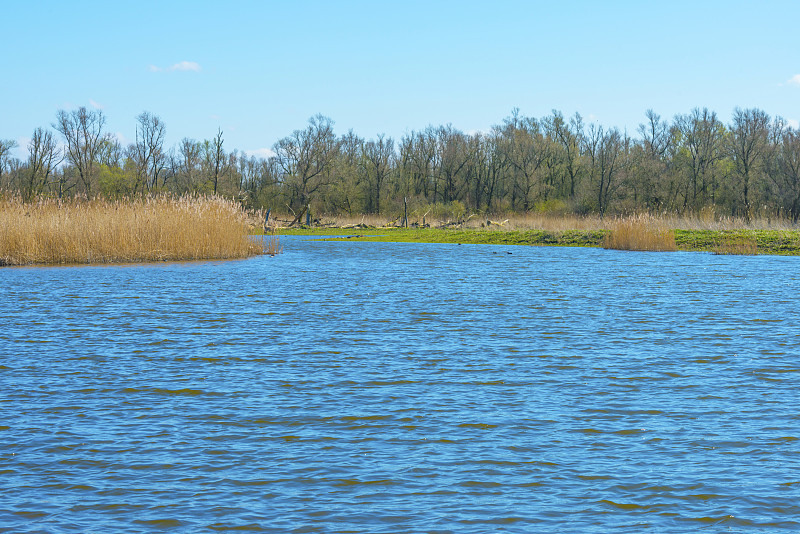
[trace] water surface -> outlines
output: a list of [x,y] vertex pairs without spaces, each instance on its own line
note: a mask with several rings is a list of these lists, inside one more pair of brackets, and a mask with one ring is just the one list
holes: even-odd
[[282,238],[283,255],[236,261],[111,266],[0,268],[0,532],[262,531],[267,532],[682,532],[698,530],[740,532],[800,529],[800,438],[798,258],[732,257],[693,253],[632,253],[597,249],[346,242]]

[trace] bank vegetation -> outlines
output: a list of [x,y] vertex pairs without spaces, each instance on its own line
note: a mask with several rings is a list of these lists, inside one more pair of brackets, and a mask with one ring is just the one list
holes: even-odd
[[[317,114],[306,125],[275,142],[268,157],[257,157],[227,146],[221,129],[202,141],[186,137],[172,147],[165,145],[166,125],[159,116],[146,111],[135,117],[135,141],[125,145],[107,130],[104,112],[82,108],[57,111],[52,125],[35,129],[24,148],[9,139],[0,139],[0,193],[17,199],[14,210],[55,199],[60,207],[79,197],[109,204],[137,198],[141,203],[164,194],[182,198],[223,197],[253,216],[258,228],[268,213],[270,223],[285,226],[361,225],[434,226],[510,231],[611,231],[610,224],[631,217],[647,217],[674,231],[678,249],[685,231],[794,230],[800,220],[800,132],[786,121],[756,108],[734,109],[729,123],[724,123],[714,111],[701,107],[667,119],[648,109],[635,132],[585,121],[578,113],[567,117],[557,110],[543,117],[525,116],[515,109],[487,132],[464,133],[451,125],[429,126],[395,139],[382,135],[367,140],[352,132],[336,133],[332,119]],[[752,240],[738,238],[718,245],[718,250],[752,250]],[[690,239],[708,245],[699,233]],[[763,248],[763,238],[754,238],[759,251]]]
[[73,198],[63,200],[42,198],[34,202],[24,202],[18,196],[0,200],[0,265],[103,263],[242,258],[258,254],[278,252],[277,236],[251,238],[252,226],[239,205],[229,200],[218,197],[173,197],[161,195],[137,199],[109,200],[99,198],[88,200]]
[[[367,140],[351,131],[337,135],[332,119],[317,114],[306,125],[274,143],[270,157],[258,157],[227,147],[222,130],[201,141],[186,137],[173,147],[165,146],[166,125],[158,116],[146,111],[135,118],[135,141],[125,146],[107,130],[102,110],[59,110],[51,127],[36,128],[25,148],[13,141],[0,139],[0,190],[17,192],[26,203],[42,197],[99,196],[110,200],[163,193],[224,195],[251,210],[263,209],[286,214],[293,223],[313,222],[327,216],[379,215],[402,223],[406,216],[420,222],[434,218],[462,221],[471,215],[530,214],[601,216],[641,213],[662,216],[787,220],[795,224],[800,218],[800,133],[786,121],[758,109],[734,109],[730,123],[723,123],[714,111],[699,108],[667,119],[648,109],[635,133],[585,121],[578,113],[567,117],[557,110],[541,118],[526,116],[515,110],[487,132],[465,133],[449,125],[427,127],[395,139],[382,135]],[[27,132],[8,132],[19,137]],[[24,151],[26,158],[14,157]]]

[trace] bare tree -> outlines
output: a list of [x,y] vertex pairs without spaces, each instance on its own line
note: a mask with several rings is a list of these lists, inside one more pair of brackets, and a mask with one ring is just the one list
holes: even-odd
[[770,169],[770,176],[777,190],[778,200],[794,222],[800,221],[800,132],[789,128],[782,132],[780,143],[777,145],[774,157],[774,164]]
[[428,200],[430,187],[433,183],[433,170],[437,161],[435,137],[432,131],[427,130],[423,132],[414,132],[402,138],[400,144],[400,158],[399,167],[401,178],[403,195],[422,195]]
[[664,158],[666,155],[671,143],[671,136],[668,124],[661,120],[661,116],[655,113],[652,109],[647,109],[645,115],[647,119],[647,123],[639,125],[638,130],[642,137],[643,145],[646,151],[651,158],[658,159]]
[[374,195],[374,213],[380,213],[380,198],[383,186],[392,169],[392,162],[394,155],[394,141],[390,138],[386,139],[384,135],[380,134],[377,141],[370,141],[362,146],[363,162],[366,178],[371,190]]
[[442,183],[441,194],[442,202],[450,202],[459,198],[467,184],[463,173],[469,160],[470,154],[468,150],[466,134],[448,125],[437,128],[436,133],[438,159],[438,181]]
[[243,202],[250,208],[273,208],[278,196],[276,163],[274,157],[264,159],[252,156],[248,158],[240,157],[240,171],[242,179]]
[[199,172],[202,159],[202,145],[193,139],[183,138],[180,143],[178,150],[179,154],[177,168],[178,175],[183,183],[181,187],[187,191],[197,191],[198,180],[197,176]]
[[502,131],[499,127],[494,127],[490,135],[484,136],[484,148],[486,160],[487,172],[485,187],[485,203],[487,210],[491,210],[493,200],[495,200],[502,176],[509,167],[507,156],[502,147],[503,140]]
[[602,126],[591,125],[586,138],[586,151],[590,159],[590,179],[597,201],[597,208],[602,216],[608,209],[612,194],[616,192],[620,184],[619,179],[623,169],[625,152],[628,147],[628,138],[620,133],[618,129],[604,130]]
[[751,191],[753,183],[760,171],[759,167],[762,163],[768,148],[768,138],[770,126],[770,118],[764,111],[757,109],[747,109],[743,110],[737,107],[734,111],[733,121],[730,127],[730,133],[728,147],[729,154],[733,161],[735,173],[739,176],[744,210],[743,215],[749,220],[752,214],[751,197]]
[[584,134],[584,124],[581,115],[577,113],[567,121],[559,111],[555,110],[548,122],[549,134],[555,143],[555,156],[563,167],[564,178],[567,183],[565,189],[566,196],[573,201],[584,169],[581,160],[581,146]]
[[647,122],[639,125],[638,130],[641,139],[632,146],[631,161],[633,172],[627,174],[626,191],[633,194],[633,206],[635,210],[643,206],[650,210],[663,208],[665,199],[663,191],[665,185],[668,189],[671,184],[667,174],[668,161],[673,143],[672,131],[669,124],[664,121],[651,109],[647,109],[646,114]]
[[370,211],[369,202],[372,197],[370,191],[362,192],[361,188],[363,176],[363,161],[364,139],[355,134],[351,129],[339,139],[339,148],[336,160],[336,167],[335,171],[337,178],[333,187],[327,187],[325,207],[335,211],[345,212],[352,216],[354,211]]
[[227,159],[223,146],[224,142],[222,129],[218,129],[217,135],[210,141],[206,140],[203,145],[205,157],[205,162],[213,187],[213,193],[217,194],[219,186],[219,182],[220,178],[226,169]]
[[41,194],[44,188],[48,183],[52,173],[61,161],[61,154],[51,131],[39,127],[34,132],[28,147],[29,153],[27,171],[23,186],[23,201],[30,202]]
[[4,188],[3,187],[3,176],[4,170],[8,167],[10,156],[10,151],[18,146],[17,142],[13,140],[4,140],[0,139],[0,189]]
[[120,168],[122,167],[125,154],[124,150],[118,139],[111,134],[106,134],[101,144],[98,159],[99,163],[110,168]]
[[679,152],[673,159],[673,163],[688,170],[688,178],[683,185],[684,209],[688,206],[696,210],[710,201],[712,205],[716,200],[716,191],[718,187],[715,165],[723,156],[724,127],[717,117],[716,113],[710,111],[706,108],[700,109],[696,108],[689,114],[675,116],[675,124],[679,138]]
[[284,178],[284,183],[290,190],[290,208],[295,212],[295,219],[292,224],[298,223],[305,211],[312,196],[321,189],[332,184],[335,177],[332,170],[339,148],[339,142],[334,134],[332,120],[321,115],[316,115],[310,119],[307,129],[294,131],[291,135],[278,141],[273,149]]
[[468,204],[476,209],[480,209],[487,192],[489,182],[491,178],[490,173],[491,150],[492,146],[485,135],[479,132],[472,135],[467,136],[467,144],[466,151],[468,155],[468,161],[464,172],[466,180],[466,196]]
[[539,174],[540,168],[548,156],[547,144],[539,123],[535,118],[520,116],[516,108],[510,117],[505,120],[504,137],[506,154],[513,174],[512,209],[515,207],[517,199],[521,197],[524,211],[528,211],[536,194],[541,193],[542,185]]
[[103,137],[102,131],[105,124],[105,117],[101,110],[89,111],[84,106],[69,112],[60,109],[57,114],[57,121],[54,125],[55,129],[62,134],[66,143],[66,156],[72,165],[77,169],[81,183],[87,196],[91,196],[93,182],[95,174],[95,165],[102,145]]
[[165,134],[165,126],[162,120],[157,116],[145,111],[137,116],[136,139],[134,150],[140,171],[143,175],[142,179],[144,187],[149,191],[159,188],[159,179],[165,170],[167,161],[163,146]]

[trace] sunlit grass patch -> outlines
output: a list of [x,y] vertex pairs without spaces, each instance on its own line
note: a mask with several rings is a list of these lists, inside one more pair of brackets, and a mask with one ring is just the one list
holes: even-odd
[[637,215],[613,221],[610,225],[610,230],[603,240],[603,248],[610,249],[644,251],[673,251],[677,250],[674,233],[655,218],[645,215]]
[[101,263],[240,258],[265,253],[265,243],[248,238],[251,227],[240,207],[234,202],[217,197],[162,197],[120,201],[94,200],[71,200],[60,202],[53,199],[44,199],[32,204],[24,203],[15,198],[0,200],[0,264],[10,265],[76,263]]

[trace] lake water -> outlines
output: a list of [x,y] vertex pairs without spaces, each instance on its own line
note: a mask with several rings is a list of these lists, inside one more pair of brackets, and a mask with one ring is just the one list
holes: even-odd
[[588,249],[320,241],[283,237],[284,254],[241,261],[0,269],[0,532],[211,532],[215,531],[412,533],[557,532],[764,532],[800,530],[800,258],[719,256],[697,253],[637,253]]

